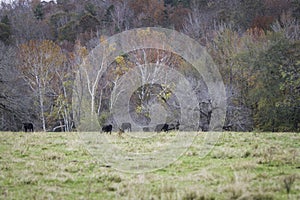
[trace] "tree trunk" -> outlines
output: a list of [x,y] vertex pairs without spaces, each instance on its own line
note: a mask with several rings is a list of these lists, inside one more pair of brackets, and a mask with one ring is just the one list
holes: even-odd
[[38,87],[39,99],[41,114],[41,117],[43,129],[44,132],[46,132],[46,122],[44,112],[44,102],[42,90],[40,81],[38,77],[36,77],[38,83]]
[[40,112],[41,116],[41,119],[42,123],[43,131],[46,132],[46,125],[44,113],[44,101],[43,96],[41,83],[40,78],[37,74],[35,77],[36,78],[36,82],[38,86],[37,91],[38,89],[38,93],[39,103],[41,114]]

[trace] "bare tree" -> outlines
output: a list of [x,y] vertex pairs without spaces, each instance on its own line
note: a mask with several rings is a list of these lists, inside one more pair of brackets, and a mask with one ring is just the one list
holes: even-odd
[[205,37],[210,27],[212,19],[212,16],[209,15],[209,13],[202,12],[201,10],[194,8],[188,15],[185,19],[183,25],[183,33],[184,33],[197,40],[201,39],[201,38]]
[[45,116],[47,109],[46,101],[46,97],[53,93],[52,89],[51,84],[55,76],[55,68],[59,67],[64,63],[65,58],[61,51],[60,47],[51,41],[30,41],[26,43],[19,46],[20,60],[19,68],[22,75],[24,79],[35,94],[38,100],[40,112],[40,118],[42,122],[42,126],[44,131],[46,131],[46,116]]
[[128,0],[123,0],[125,1],[119,1],[113,5],[113,9],[111,13],[111,18],[113,22],[113,25],[118,32],[125,31],[123,30],[128,30],[130,27],[130,20],[133,16],[133,14],[131,10],[130,9]]
[[78,123],[79,129],[90,130],[99,130],[99,127],[96,114],[96,98],[98,95],[97,90],[98,92],[99,81],[102,77],[106,70],[111,59],[109,56],[112,50],[112,46],[105,41],[103,41],[100,45],[96,46],[82,61],[82,64],[79,66],[73,93],[74,97],[74,103],[77,110],[75,112]]
[[51,32],[49,25],[46,20],[37,20],[34,15],[30,2],[24,1],[26,3],[14,2],[13,1],[13,6],[8,14],[10,20],[12,25],[12,30],[14,37],[14,38],[18,44],[26,41],[40,39],[52,39]]

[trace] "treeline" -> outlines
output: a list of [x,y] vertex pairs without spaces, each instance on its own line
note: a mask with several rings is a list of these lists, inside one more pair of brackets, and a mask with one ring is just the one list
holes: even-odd
[[[72,105],[72,90],[76,72],[84,57],[101,41],[108,37],[126,30],[141,27],[162,27],[176,30],[184,33],[198,41],[207,48],[213,59],[218,65],[226,87],[227,97],[227,107],[226,125],[237,131],[247,131],[255,129],[265,131],[300,131],[300,47],[299,34],[300,0],[224,0],[219,1],[203,0],[87,0],[83,1],[75,0],[58,0],[54,2],[45,2],[38,0],[17,0],[10,4],[1,3],[0,18],[0,130],[10,130],[15,131],[22,130],[22,122],[34,122],[36,129],[49,130],[59,120],[69,123],[73,120]],[[100,81],[98,90],[97,113],[103,123],[110,115],[104,112],[109,106],[109,98],[112,85]],[[113,76],[122,75],[132,63],[143,62],[135,60],[137,56],[126,56],[117,57],[112,72]],[[169,55],[169,62],[164,64],[180,65],[182,61],[174,55]],[[142,106],[135,105],[133,109],[137,112],[141,112]],[[151,93],[159,93],[160,89],[155,86]],[[148,60],[155,56],[153,52],[149,51]]]

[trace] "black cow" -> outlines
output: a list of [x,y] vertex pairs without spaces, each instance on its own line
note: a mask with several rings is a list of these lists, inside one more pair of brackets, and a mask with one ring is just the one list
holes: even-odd
[[122,123],[121,128],[124,132],[125,131],[127,130],[127,131],[131,132],[131,123]]
[[221,128],[223,128],[223,130],[227,131],[231,131],[232,129],[232,125],[230,124],[226,125],[225,125]]
[[150,128],[148,127],[143,127],[143,132],[150,132]]
[[167,132],[169,129],[169,125],[167,124],[158,124],[155,129],[155,132],[161,132],[162,131]]
[[102,132],[109,133],[111,134],[112,130],[112,125],[110,124],[108,125],[106,125],[102,127]]
[[179,129],[180,124],[178,120],[175,126],[175,130],[179,130]]
[[23,126],[26,133],[28,129],[29,132],[33,132],[34,131],[33,126],[33,124],[31,123],[23,123]]
[[169,124],[168,127],[168,131],[171,130],[175,130],[176,128],[176,126],[172,123],[173,124]]
[[173,123],[168,126],[168,130],[179,130],[180,123],[179,122],[178,120],[176,124],[173,124]]

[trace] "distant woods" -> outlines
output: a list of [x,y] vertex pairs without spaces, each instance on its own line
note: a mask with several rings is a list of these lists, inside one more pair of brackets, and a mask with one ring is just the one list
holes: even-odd
[[[61,0],[46,2],[38,0],[16,0],[11,4],[1,3],[0,12],[0,130],[22,131],[24,121],[34,123],[35,130],[51,130],[58,120],[63,120],[66,124],[73,121],[72,100],[73,83],[79,66],[85,57],[98,43],[108,37],[126,30],[141,27],[162,27],[177,30],[190,36],[206,47],[219,69],[226,87],[227,99],[227,109],[225,126],[230,126],[232,130],[241,131],[259,130],[266,131],[300,131],[300,43],[299,39],[300,27],[300,0],[223,0],[219,1],[201,0],[117,0],[96,1]],[[192,85],[197,85],[193,78],[193,69],[181,58],[169,52],[146,50],[118,56],[108,72],[102,76],[95,94],[95,111],[99,117],[99,121],[103,124],[110,118],[109,109],[112,88],[116,82],[110,82],[108,78],[118,78],[135,65],[156,62],[156,58],[168,58],[160,62],[185,74]],[[151,95],[161,95],[161,104],[173,110],[174,119],[178,117],[176,98],[171,94],[172,86],[165,85],[161,87],[141,88],[133,95],[130,108],[136,117],[146,123],[150,115],[143,104],[153,99]],[[199,93],[199,104],[207,101],[206,92]],[[150,96],[142,96],[139,94],[149,94]],[[201,91],[205,91],[205,86],[202,86]]]

